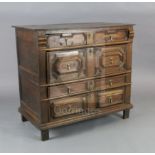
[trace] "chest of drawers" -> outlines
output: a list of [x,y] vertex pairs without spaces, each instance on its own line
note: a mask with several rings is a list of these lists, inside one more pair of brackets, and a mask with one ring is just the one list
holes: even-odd
[[99,23],[83,23],[79,24],[67,24],[36,26],[15,26],[16,34],[17,48],[18,64],[19,78],[20,100],[21,104],[19,110],[23,121],[29,121],[41,130],[41,136],[43,141],[49,139],[49,129],[82,121],[99,117],[116,112],[123,111],[123,117],[124,119],[129,117],[129,112],[132,107],[130,102],[131,86],[131,69],[132,47],[132,43],[134,35],[133,26],[132,24]]

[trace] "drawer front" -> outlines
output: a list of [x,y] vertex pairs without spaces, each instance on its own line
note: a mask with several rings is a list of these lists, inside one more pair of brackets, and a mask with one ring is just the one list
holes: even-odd
[[127,51],[127,47],[123,45],[121,46],[115,46],[105,47],[95,48],[96,52],[97,52],[96,55],[97,59],[96,64],[96,75],[102,75],[114,73],[119,73],[127,70],[126,67],[126,63],[127,63],[126,59]]
[[55,100],[51,101],[51,108],[50,113],[51,117],[55,118],[67,115],[74,114],[82,112],[85,108],[86,101],[86,97],[84,96],[80,96],[76,97],[72,97],[63,99]]
[[[116,45],[114,46],[99,47],[93,48],[87,48],[83,49],[69,50],[53,52],[48,52],[47,55],[47,73],[48,83],[58,83],[68,81],[76,80],[97,76],[101,76],[124,73],[125,72],[131,68],[131,59],[129,56],[131,56],[131,52],[127,45]],[[127,58],[128,55],[128,59]]]
[[86,43],[86,35],[83,33],[61,33],[63,34],[59,33],[61,34],[56,34],[48,35],[47,39],[48,45],[49,48],[64,47],[72,46],[85,45]]
[[78,29],[72,30],[74,29],[62,30],[54,30],[40,31],[38,34],[38,39],[39,47],[46,48],[63,48],[67,47],[67,48],[79,46],[92,45],[110,44],[117,43],[122,43],[133,40],[134,34],[134,33],[131,27],[114,28],[110,27],[109,28],[89,29]]
[[48,80],[50,83],[66,81],[79,79],[81,78],[85,78],[86,76],[86,72],[85,74],[86,68],[86,49],[76,49],[78,50],[65,51],[51,52],[47,53],[47,64],[48,76]]
[[127,41],[129,37],[129,31],[126,29],[121,29],[119,30],[107,30],[99,31],[95,33],[94,40],[95,44],[99,44],[113,42],[118,42]]
[[77,93],[81,93],[87,91],[87,83],[85,82],[79,82],[77,83],[73,83],[56,86],[50,87],[48,89],[49,98],[61,97],[63,96],[75,94]]
[[98,79],[95,80],[95,89],[97,90],[101,90],[114,87],[118,87],[123,85],[128,82],[126,80],[127,76],[125,75],[122,75],[118,76],[110,77]]
[[114,88],[126,85],[126,84],[130,84],[130,74],[123,74],[125,75],[120,75],[111,77],[95,79],[94,80],[90,80],[79,82],[74,83],[62,84],[56,86],[52,86],[48,87],[48,98],[55,98],[66,97],[70,95],[73,95],[82,93],[86,93],[90,91],[95,91],[102,90],[110,88]]
[[97,96],[98,96],[98,106],[101,107],[109,106],[114,104],[123,103],[124,103],[124,89],[114,89],[116,90],[107,91],[99,92]]

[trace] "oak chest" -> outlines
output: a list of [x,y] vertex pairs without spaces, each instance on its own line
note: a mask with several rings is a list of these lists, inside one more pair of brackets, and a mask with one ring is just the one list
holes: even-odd
[[49,139],[49,129],[52,128],[94,118],[101,117],[108,114],[120,111],[123,111],[123,118],[129,118],[129,110],[133,107],[130,101],[131,85],[131,68],[132,44],[134,33],[132,24],[98,23],[85,23],[77,24],[61,24],[38,26],[15,26],[16,32],[18,63],[19,77],[20,99],[21,104],[19,110],[23,121],[28,120],[41,130],[41,136],[43,141]]

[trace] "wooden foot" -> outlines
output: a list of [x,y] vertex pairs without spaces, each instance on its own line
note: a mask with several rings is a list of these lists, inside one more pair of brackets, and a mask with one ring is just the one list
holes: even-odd
[[48,140],[49,138],[49,130],[41,130],[41,137],[42,141]]
[[129,115],[130,111],[131,110],[127,109],[123,111],[123,119],[125,119],[129,118]]
[[21,118],[23,122],[26,122],[27,120],[22,114]]

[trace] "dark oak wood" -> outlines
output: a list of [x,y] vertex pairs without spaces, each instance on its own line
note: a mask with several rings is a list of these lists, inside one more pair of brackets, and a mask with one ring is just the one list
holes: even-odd
[[118,23],[114,23],[100,22],[97,22],[93,23],[71,23],[59,24],[55,24],[39,25],[32,25],[14,26],[14,27],[22,29],[36,30],[40,31],[39,30],[66,30],[72,31],[70,30],[77,30],[75,31],[79,30],[86,29],[103,28],[107,28],[108,29],[110,27],[119,27],[121,26],[126,27],[131,26],[131,28],[134,24]]
[[21,118],[23,122],[26,122],[28,120],[22,115],[21,114]]
[[48,140],[49,138],[49,130],[41,130],[41,140],[44,141]]
[[29,121],[41,130],[41,140],[49,140],[49,129],[90,119],[101,117],[108,114],[123,111],[123,117],[124,119],[129,117],[129,110],[133,107],[130,100],[131,92],[132,44],[134,35],[133,24],[105,23],[83,23],[79,24],[60,24],[40,26],[16,26],[17,53],[18,61],[19,84],[21,107],[20,105],[19,112],[21,113],[22,121]]
[[114,113],[125,110],[126,109],[130,109],[134,106],[132,104],[128,104],[120,103],[122,104],[110,105],[112,106],[107,106],[103,108],[89,109],[89,111],[85,113],[70,115],[69,115],[66,117],[52,119],[49,123],[42,124],[41,123],[40,128],[44,130],[45,129],[54,128],[65,125],[69,125],[73,123],[76,123],[81,121],[85,121],[91,119],[93,119],[105,116],[106,115]]
[[124,110],[123,111],[123,119],[125,119],[129,118],[130,110],[128,109]]

